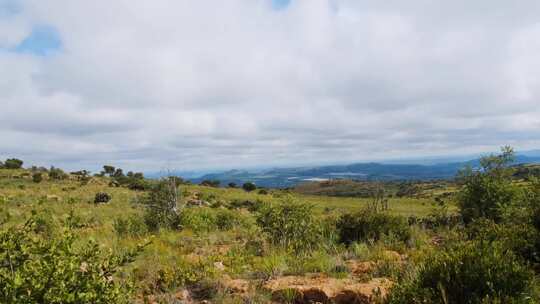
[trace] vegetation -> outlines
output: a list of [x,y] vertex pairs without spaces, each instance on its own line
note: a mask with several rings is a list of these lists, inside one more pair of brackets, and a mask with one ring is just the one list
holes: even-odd
[[242,185],[242,190],[243,188],[246,192],[250,192],[256,190],[257,188],[255,184],[251,182],[247,182]]
[[22,168],[23,162],[22,160],[14,158],[10,158],[12,159],[8,159],[3,163],[3,167],[7,169],[18,169]]
[[[453,182],[345,182],[309,184],[310,191],[263,189],[249,191],[235,185],[220,187],[216,181],[193,186],[178,176],[149,181],[141,173],[127,172],[113,166],[104,166],[103,171],[93,176],[84,170],[67,173],[57,168],[0,168],[0,303],[175,303],[179,302],[248,303],[335,301],[343,289],[363,293],[354,296],[377,303],[538,303],[540,299],[540,181],[534,176],[524,176],[522,167],[512,165],[513,150],[504,148],[501,154],[484,158],[478,166],[466,169]],[[333,299],[324,301],[303,296],[301,290],[310,290]],[[281,279],[286,289],[278,288]]]

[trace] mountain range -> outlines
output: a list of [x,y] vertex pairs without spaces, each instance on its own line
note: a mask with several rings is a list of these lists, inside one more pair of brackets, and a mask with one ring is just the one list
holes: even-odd
[[[471,160],[447,162],[440,162],[416,160],[418,163],[401,163],[395,162],[385,163],[381,162],[357,163],[345,165],[336,165],[301,167],[283,168],[275,168],[255,171],[243,170],[232,170],[221,172],[205,174],[201,176],[188,179],[196,184],[206,180],[219,180],[222,186],[232,183],[240,185],[246,182],[254,182],[258,187],[279,188],[293,187],[298,184],[313,181],[319,181],[335,179],[374,180],[388,181],[411,180],[429,180],[452,179],[460,169],[468,165],[477,166],[480,159],[476,158]],[[536,150],[522,153],[516,156],[514,164],[540,163],[540,151]]]

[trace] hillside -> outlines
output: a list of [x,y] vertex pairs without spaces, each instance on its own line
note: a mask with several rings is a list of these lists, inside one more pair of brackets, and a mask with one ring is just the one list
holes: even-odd
[[[427,164],[423,165],[419,164],[396,164],[374,163],[361,163],[345,165],[310,167],[284,168],[277,168],[253,172],[245,170],[234,170],[218,173],[206,174],[200,177],[189,179],[195,183],[199,183],[205,180],[219,180],[222,186],[232,182],[239,185],[248,182],[253,182],[259,186],[271,188],[282,188],[293,187],[299,184],[312,181],[319,181],[341,179],[350,179],[362,181],[419,181],[448,180],[453,179],[458,171],[467,165],[474,166],[478,166],[478,159],[466,161],[447,163]],[[531,153],[531,156],[525,155],[517,155],[514,164],[540,163],[540,156]]]
[[[175,176],[158,180],[145,178],[142,173],[124,172],[120,167],[104,166],[104,171],[91,176],[84,170],[67,173],[58,168],[21,168],[23,161],[11,159],[0,172],[0,296],[4,303],[72,303],[175,304],[291,303],[386,304],[416,303],[410,300],[422,296],[422,303],[435,303],[443,296],[452,297],[450,303],[467,303],[472,296],[477,304],[488,297],[505,295],[499,303],[535,303],[540,299],[536,259],[539,249],[538,207],[540,200],[540,184],[534,179],[521,178],[538,170],[538,165],[506,165],[495,167],[484,164],[483,170],[469,173],[460,180],[464,187],[449,181],[411,182],[380,182],[339,180],[305,183],[292,190],[270,189],[249,190],[190,184]],[[491,291],[492,280],[497,287]]]

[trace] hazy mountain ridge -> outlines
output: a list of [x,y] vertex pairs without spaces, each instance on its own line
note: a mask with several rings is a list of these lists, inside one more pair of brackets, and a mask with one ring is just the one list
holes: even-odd
[[[231,170],[223,172],[206,174],[200,177],[189,179],[193,182],[198,183],[204,180],[219,180],[223,186],[229,183],[235,183],[239,185],[245,182],[251,181],[262,187],[278,188],[291,187],[304,182],[316,180],[345,179],[368,180],[382,180],[386,181],[403,180],[420,180],[422,181],[454,178],[458,170],[468,165],[475,167],[478,163],[478,159],[468,160],[468,161],[445,163],[427,164],[399,164],[370,162],[366,163],[357,163],[346,165],[331,165],[316,167],[304,167],[276,168],[254,172],[247,170]],[[540,163],[540,151],[534,151],[534,153],[521,154],[516,157],[515,164],[536,163]]]

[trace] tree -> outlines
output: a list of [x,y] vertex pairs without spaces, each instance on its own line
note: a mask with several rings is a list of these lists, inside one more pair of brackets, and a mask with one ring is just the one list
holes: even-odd
[[501,210],[512,203],[517,193],[516,188],[512,183],[511,177],[513,170],[509,165],[514,161],[514,152],[512,148],[508,147],[502,147],[500,155],[492,155],[484,157],[480,160],[480,167],[476,169],[470,167],[466,168],[459,173],[458,179],[464,184],[458,196],[458,204],[462,218],[466,224],[477,218],[485,218],[497,221],[501,220]]
[[4,164],[4,167],[7,169],[18,169],[22,168],[23,162],[22,160],[14,158],[10,158],[12,159],[7,159]]
[[243,184],[242,187],[245,191],[250,192],[256,190],[257,188],[255,184],[251,182],[247,182]]
[[110,175],[108,176],[112,176],[115,171],[116,168],[113,166],[108,165],[104,165],[103,167],[104,171],[103,171],[104,173]]
[[228,182],[228,187],[231,188],[236,188],[237,187],[236,183],[232,182],[230,182],[229,184]]

